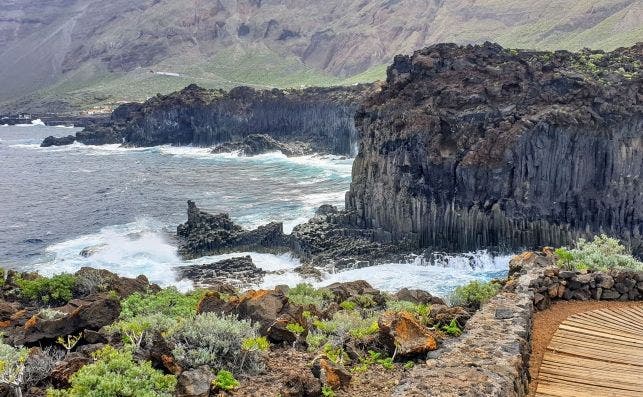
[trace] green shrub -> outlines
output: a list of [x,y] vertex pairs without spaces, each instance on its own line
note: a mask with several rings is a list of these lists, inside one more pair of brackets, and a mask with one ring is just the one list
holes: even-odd
[[372,295],[368,294],[364,294],[362,295],[358,295],[352,298],[360,308],[372,308],[376,306],[377,306],[377,304],[374,299]]
[[325,397],[335,397],[336,395],[332,388],[329,386],[323,386],[322,389],[322,396]]
[[260,337],[256,337],[244,339],[241,346],[243,351],[267,351],[270,347],[270,343],[264,335]]
[[142,294],[137,292],[124,299],[121,303],[121,313],[120,318],[125,320],[130,319],[136,316],[158,314],[162,314],[167,316],[188,318],[196,315],[196,308],[204,293],[203,291],[197,291],[186,294],[181,293],[175,287],[169,287],[155,293],[150,293]]
[[343,309],[348,311],[355,310],[357,306],[358,305],[354,302],[349,300],[344,300],[346,301],[341,302],[339,306]]
[[0,384],[7,385],[18,395],[19,395],[24,379],[24,377],[28,355],[28,350],[25,348],[16,348],[4,343],[0,335]]
[[328,337],[323,333],[313,332],[309,332],[306,337],[306,342],[308,346],[308,350],[312,352],[319,350],[328,340]]
[[49,389],[47,393],[48,397],[118,397],[125,396],[173,397],[177,378],[173,375],[166,375],[152,367],[149,361],[139,363],[134,360],[131,352],[127,350],[117,350],[109,345],[93,354],[95,362],[81,367],[70,379],[70,388],[61,390]]
[[454,318],[448,325],[444,325],[442,328],[443,331],[449,335],[454,336],[459,336],[463,333],[459,326],[456,320]]
[[351,369],[355,372],[363,372],[367,371],[370,366],[377,364],[381,366],[386,369],[394,369],[393,358],[391,357],[383,357],[381,353],[369,350],[367,355],[359,358],[359,363]]
[[643,271],[643,263],[632,256],[630,251],[617,240],[603,234],[595,237],[591,242],[584,239],[579,239],[576,243],[576,248],[569,250],[565,248],[559,248],[555,250],[558,266],[566,270],[585,270],[589,269],[605,271],[611,269],[629,269],[637,271]]
[[304,333],[305,329],[303,326],[297,323],[290,323],[286,325],[286,329],[296,335],[300,335]]
[[187,318],[167,315],[160,313],[146,315],[138,315],[125,320],[120,320],[106,327],[107,331],[113,334],[117,332],[122,334],[124,343],[132,345],[139,348],[142,342],[156,333],[160,333],[164,337],[171,337]]
[[389,311],[399,312],[403,311],[411,313],[416,315],[421,322],[426,325],[429,323],[431,311],[431,305],[423,304],[419,304],[407,301],[401,300],[389,300],[386,304],[386,310]]
[[218,388],[225,391],[230,391],[234,389],[239,386],[239,382],[236,380],[231,372],[226,370],[220,370],[217,374],[215,379],[213,381],[213,385]]
[[333,294],[329,290],[323,289],[316,289],[312,287],[312,285],[305,283],[299,283],[296,287],[290,288],[286,294],[290,302],[303,306],[313,305],[321,309],[327,302],[333,299]]
[[458,305],[463,305],[477,310],[480,306],[488,301],[500,291],[500,285],[490,282],[472,281],[467,284],[456,288],[451,297],[451,303]]
[[50,278],[44,277],[40,277],[33,280],[28,280],[20,278],[16,278],[16,283],[20,291],[20,295],[23,299],[40,302],[46,304],[64,304],[73,298],[73,291],[76,281],[76,277],[70,274],[60,274]]
[[260,352],[243,350],[245,340],[257,337],[257,327],[252,325],[250,321],[237,319],[234,315],[217,315],[213,313],[203,313],[183,323],[172,337],[175,343],[173,354],[184,368],[196,368],[203,365],[207,365],[213,368],[224,368],[232,370],[236,374],[244,372],[255,373],[263,369],[263,362]]
[[323,333],[328,335],[332,334],[345,337],[354,333],[364,333],[368,334],[368,330],[372,333],[377,332],[377,328],[373,331],[373,327],[377,326],[377,318],[374,317],[364,318],[358,312],[350,311],[339,311],[333,315],[332,319],[323,321],[321,320],[317,320],[313,322],[313,326]]

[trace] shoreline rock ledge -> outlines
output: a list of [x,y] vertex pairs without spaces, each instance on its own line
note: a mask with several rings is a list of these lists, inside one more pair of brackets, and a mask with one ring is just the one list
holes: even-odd
[[609,52],[584,50],[577,53],[508,50],[494,44],[478,45],[437,44],[415,52],[412,56],[397,56],[387,72],[387,80],[382,89],[365,100],[355,119],[362,143],[353,168],[353,180],[346,201],[346,210],[357,214],[358,226],[383,230],[392,241],[414,241],[414,246],[460,252],[483,248],[504,250],[567,245],[578,238],[604,233],[617,237],[629,243],[636,256],[643,256],[643,126],[642,83],[643,43]]

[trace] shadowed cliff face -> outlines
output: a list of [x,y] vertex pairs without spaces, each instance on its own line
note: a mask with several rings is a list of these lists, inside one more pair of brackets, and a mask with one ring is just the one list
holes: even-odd
[[357,115],[356,120],[362,141],[353,169],[353,182],[346,201],[347,209],[356,211],[362,226],[385,229],[393,239],[407,238],[415,241],[418,246],[460,250],[488,247],[504,249],[569,244],[573,238],[604,232],[630,241],[637,255],[642,255],[643,213],[643,131],[641,75],[642,45],[609,53],[597,52],[518,52],[490,44],[479,46],[436,45],[416,52],[412,57],[398,56],[388,71],[387,82],[382,91],[371,96]]
[[223,143],[242,140],[249,135],[258,133],[267,134],[280,141],[303,141],[310,144],[312,151],[348,155],[355,153],[357,133],[354,122],[354,115],[360,100],[371,90],[371,86],[324,88],[285,91],[281,90],[259,91],[246,87],[238,87],[228,93],[218,90],[208,90],[192,85],[183,90],[166,96],[158,96],[147,101],[143,104],[127,104],[116,109],[107,125],[91,127],[77,136],[80,142],[95,144],[103,137],[107,138],[106,143],[122,141],[131,146],[152,146],[165,144],[180,145],[210,146]]

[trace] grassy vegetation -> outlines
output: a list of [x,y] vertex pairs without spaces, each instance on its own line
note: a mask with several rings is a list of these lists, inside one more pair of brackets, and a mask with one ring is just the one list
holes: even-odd
[[71,388],[65,389],[48,389],[47,397],[92,397],[115,396],[144,396],[167,397],[173,396],[177,380],[174,375],[164,375],[161,371],[154,369],[149,361],[141,362],[135,361],[130,350],[118,350],[111,346],[107,346],[93,354],[95,362],[84,366],[70,377]]
[[605,271],[611,269],[629,269],[639,271],[643,271],[643,263],[632,256],[630,251],[618,240],[603,234],[595,237],[591,242],[581,238],[577,241],[574,248],[570,249],[562,247],[555,250],[557,258],[557,263],[562,269],[579,271],[586,270],[598,270]]
[[462,286],[458,286],[454,291],[451,297],[451,303],[457,305],[461,305],[476,309],[480,308],[480,306],[488,301],[499,292],[501,288],[500,285],[492,282],[472,281],[467,284]]
[[69,274],[60,274],[50,278],[44,277],[39,277],[33,280],[21,279],[15,280],[20,290],[20,296],[24,299],[32,301],[39,301],[45,304],[64,304],[73,298],[73,289],[76,283],[76,277]]

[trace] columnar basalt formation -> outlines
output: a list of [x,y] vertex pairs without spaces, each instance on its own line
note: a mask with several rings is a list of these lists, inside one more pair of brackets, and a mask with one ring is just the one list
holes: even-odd
[[108,122],[92,126],[77,134],[76,140],[85,144],[123,143],[130,146],[183,145],[210,146],[230,142],[241,141],[253,134],[265,134],[283,143],[304,142],[309,145],[311,151],[347,155],[355,154],[357,134],[354,122],[354,115],[362,98],[374,88],[370,85],[349,87],[313,88],[298,90],[255,90],[249,87],[237,87],[228,92],[203,89],[193,84],[182,90],[168,95],[154,97],[142,104],[135,103],[122,105],[115,110]]
[[346,200],[346,209],[358,213],[360,227],[382,229],[393,240],[413,240],[416,246],[468,251],[485,247],[504,249],[568,244],[575,238],[604,232],[628,241],[637,255],[643,254],[643,183],[643,117],[641,71],[643,44],[608,52],[586,50],[581,53],[517,51],[487,43],[479,46],[435,45],[416,52],[411,56],[398,56],[388,71],[387,81],[380,92],[372,94],[357,113],[356,122],[361,135],[360,151],[354,163],[352,184]]

